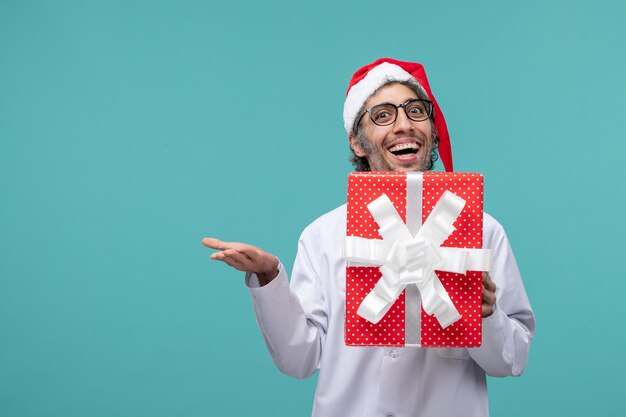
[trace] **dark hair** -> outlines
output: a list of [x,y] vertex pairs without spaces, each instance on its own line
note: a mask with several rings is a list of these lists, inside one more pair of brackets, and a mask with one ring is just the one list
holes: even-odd
[[[366,151],[369,151],[369,143],[360,127],[360,122],[365,112],[365,103],[359,110],[356,115],[354,124],[351,132],[356,138],[359,146]],[[399,84],[407,87],[414,91],[418,98],[423,99],[430,99],[419,85],[413,81],[409,80],[405,81],[387,81],[374,91],[370,96],[374,95],[379,92],[382,88],[392,84]],[[438,144],[439,140],[437,131],[434,124],[434,115],[430,118],[431,128],[431,138],[433,146],[431,153],[431,158],[427,170],[432,170],[435,162],[439,159],[438,150]],[[372,171],[366,158],[358,156],[350,146],[351,155],[349,159],[357,172]]]

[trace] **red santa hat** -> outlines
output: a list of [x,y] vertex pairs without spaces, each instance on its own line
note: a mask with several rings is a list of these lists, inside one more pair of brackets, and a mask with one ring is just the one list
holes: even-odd
[[373,93],[384,84],[390,81],[406,81],[410,80],[417,83],[433,103],[434,111],[434,124],[437,130],[439,138],[438,151],[446,171],[453,172],[453,164],[450,140],[445,120],[440,108],[430,88],[424,68],[420,63],[405,62],[387,58],[381,58],[363,67],[354,74],[348,86],[347,95],[344,105],[344,126],[346,131],[350,133],[359,110]]

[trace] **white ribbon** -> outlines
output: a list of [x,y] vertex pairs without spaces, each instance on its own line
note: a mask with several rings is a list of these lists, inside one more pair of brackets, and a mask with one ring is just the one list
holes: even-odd
[[346,237],[344,255],[348,261],[360,264],[379,265],[382,276],[373,289],[365,298],[359,308],[356,314],[375,324],[384,316],[407,285],[414,284],[418,287],[422,298],[422,305],[426,313],[435,316],[443,329],[457,321],[461,317],[436,274],[435,270],[466,274],[468,270],[489,271],[491,267],[491,251],[487,249],[445,248],[440,246],[455,230],[454,223],[465,206],[465,200],[447,190],[439,200],[421,228],[413,237],[387,195],[383,194],[366,206],[379,226],[379,233],[383,239],[369,239],[351,236]]

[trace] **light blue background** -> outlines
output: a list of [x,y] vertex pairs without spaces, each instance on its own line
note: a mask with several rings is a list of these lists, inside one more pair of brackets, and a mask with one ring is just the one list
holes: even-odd
[[452,138],[456,170],[482,172],[486,179],[486,209],[505,225],[537,317],[537,331],[526,373],[520,378],[488,379],[493,416],[613,416],[626,409],[622,378],[626,371],[624,356],[625,274],[619,267],[623,254],[624,219],[626,58],[624,52],[626,6],[620,1],[295,2],[291,1],[0,1],[0,416],[294,416],[309,415],[316,378],[300,381],[280,374],[271,361],[255,323],[242,274],[209,260],[210,251],[199,244],[204,235],[251,242],[278,254],[290,270],[300,232],[311,220],[345,202],[348,150],[341,117],[346,84],[355,69],[381,56],[424,62],[435,94],[445,113]]

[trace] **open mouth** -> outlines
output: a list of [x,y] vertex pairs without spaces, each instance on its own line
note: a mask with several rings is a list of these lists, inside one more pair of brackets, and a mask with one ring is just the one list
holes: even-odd
[[414,157],[420,149],[420,145],[416,143],[412,142],[410,143],[406,143],[395,145],[388,149],[389,152],[401,159],[408,159]]

